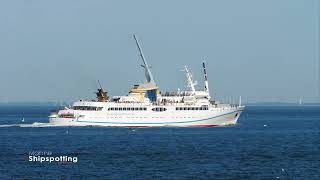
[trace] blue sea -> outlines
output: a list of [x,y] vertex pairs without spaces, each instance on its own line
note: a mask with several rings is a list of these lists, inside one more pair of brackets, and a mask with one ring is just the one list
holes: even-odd
[[[31,124],[35,122],[47,123],[50,110],[60,108],[53,106],[4,106],[0,106],[0,179],[151,179],[268,179],[291,179],[320,180],[320,106],[247,106],[236,126],[208,128],[142,128],[138,129],[122,128],[75,127],[47,127],[43,128],[35,127],[4,126],[11,124]],[[62,163],[58,162],[30,162],[27,157],[34,152],[49,153],[54,156],[63,155],[61,156],[77,157],[77,162]]]

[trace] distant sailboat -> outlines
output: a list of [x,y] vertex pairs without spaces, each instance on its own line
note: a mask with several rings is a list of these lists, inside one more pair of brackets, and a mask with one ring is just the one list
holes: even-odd
[[302,98],[300,96],[299,105],[302,105]]
[[25,122],[25,120],[26,119],[22,118],[21,122]]

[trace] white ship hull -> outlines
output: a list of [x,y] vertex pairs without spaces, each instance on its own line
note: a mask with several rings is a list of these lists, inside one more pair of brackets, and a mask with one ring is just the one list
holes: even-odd
[[241,104],[241,97],[238,105],[221,103],[213,99],[210,95],[205,63],[203,61],[204,83],[204,90],[196,90],[197,83],[193,80],[193,77],[189,69],[185,65],[184,70],[186,74],[188,90],[184,91],[178,90],[172,93],[167,92],[162,95],[152,75],[150,67],[145,59],[140,46],[136,37],[134,36],[143,64],[142,66],[145,71],[146,83],[135,85],[129,92],[128,96],[115,96],[110,99],[99,82],[100,87],[96,93],[97,97],[97,101],[86,101],[80,100],[77,102],[73,103],[72,107],[66,108],[50,116],[50,124],[56,126],[98,126],[121,127],[202,127],[223,126],[236,124],[239,117],[244,108]]
[[[57,126],[95,126],[118,127],[205,127],[224,126],[236,124],[238,119],[240,115],[243,110],[243,107],[233,107],[231,108],[214,108],[204,111],[196,111],[186,112],[180,111],[174,112],[170,111],[166,112],[140,112],[128,113],[118,112],[114,113],[102,112],[97,117],[97,113],[93,113],[94,117],[87,112],[72,112],[76,114],[77,118],[72,118],[50,117],[50,124]],[[70,114],[73,110],[63,110]]]

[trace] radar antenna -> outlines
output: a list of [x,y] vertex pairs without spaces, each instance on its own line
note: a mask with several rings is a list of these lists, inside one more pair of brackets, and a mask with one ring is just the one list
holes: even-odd
[[138,40],[134,34],[133,36],[134,38],[140,54],[140,56],[143,61],[143,65],[141,65],[145,70],[145,74],[147,82],[150,83],[154,83],[154,79],[150,69],[152,67],[148,66],[148,65],[146,60],[143,54],[142,50],[138,41]]

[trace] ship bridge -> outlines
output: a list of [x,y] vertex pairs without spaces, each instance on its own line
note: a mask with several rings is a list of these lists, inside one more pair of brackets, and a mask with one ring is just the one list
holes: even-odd
[[150,101],[153,102],[157,101],[157,95],[160,94],[160,90],[159,92],[158,88],[155,83],[145,83],[147,84],[135,85],[130,91],[130,95],[139,96],[137,97],[141,100],[139,101],[143,101],[146,96],[147,99],[148,97]]

